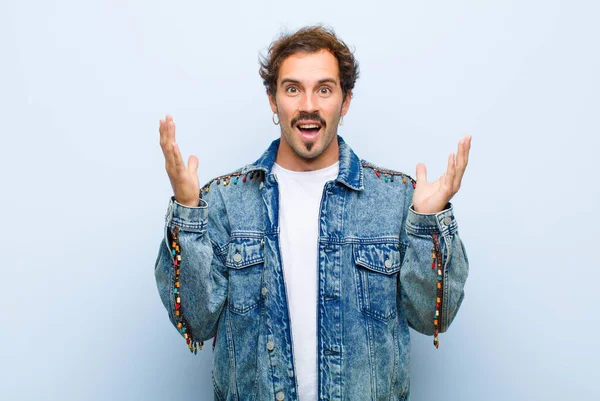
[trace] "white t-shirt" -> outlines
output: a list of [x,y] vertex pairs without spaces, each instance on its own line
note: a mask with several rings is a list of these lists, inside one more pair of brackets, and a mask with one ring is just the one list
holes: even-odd
[[271,171],[276,175],[279,186],[280,201],[279,206],[280,248],[290,314],[294,355],[300,401],[317,401],[318,385],[317,366],[317,299],[318,259],[319,211],[325,182],[336,179],[339,169],[339,162],[320,170],[305,172],[288,171],[275,163]]

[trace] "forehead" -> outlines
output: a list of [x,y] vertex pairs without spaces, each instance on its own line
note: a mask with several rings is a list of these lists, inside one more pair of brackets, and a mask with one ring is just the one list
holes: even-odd
[[291,79],[306,83],[320,80],[328,78],[332,78],[339,82],[339,65],[335,56],[327,50],[324,49],[317,52],[309,53],[305,52],[295,53],[285,58],[280,67],[278,77],[278,83],[285,79]]

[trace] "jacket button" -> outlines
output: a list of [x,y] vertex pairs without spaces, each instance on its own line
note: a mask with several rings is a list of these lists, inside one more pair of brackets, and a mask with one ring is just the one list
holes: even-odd
[[242,257],[241,254],[237,253],[235,255],[234,253],[233,259],[235,263],[238,263],[242,261]]
[[266,346],[269,351],[272,351],[275,347],[274,343],[271,341],[269,341]]
[[267,288],[265,287],[263,287],[261,292],[263,296],[266,296],[268,291],[267,292]]
[[278,392],[276,395],[276,400],[279,401],[283,401],[285,397],[283,392]]
[[447,226],[449,226],[451,224],[452,220],[453,219],[449,216],[447,216],[443,219],[443,223]]
[[390,269],[392,266],[392,261],[389,259],[387,259],[384,264],[387,269]]

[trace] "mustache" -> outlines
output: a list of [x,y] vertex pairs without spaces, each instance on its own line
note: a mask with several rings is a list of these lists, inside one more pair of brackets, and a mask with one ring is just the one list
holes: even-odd
[[326,124],[326,123],[324,119],[317,113],[309,113],[301,112],[300,114],[292,119],[291,124],[292,127],[296,125],[299,121],[306,120],[318,121],[324,128]]

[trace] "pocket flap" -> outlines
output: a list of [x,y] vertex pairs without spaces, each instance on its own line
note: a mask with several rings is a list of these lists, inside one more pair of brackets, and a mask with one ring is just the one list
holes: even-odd
[[401,258],[400,247],[398,243],[377,243],[373,244],[353,244],[354,263],[375,272],[389,275],[399,272],[401,265]]
[[235,237],[230,239],[226,261],[226,265],[228,268],[239,269],[247,268],[246,267],[264,262],[264,255],[263,238],[255,237]]

